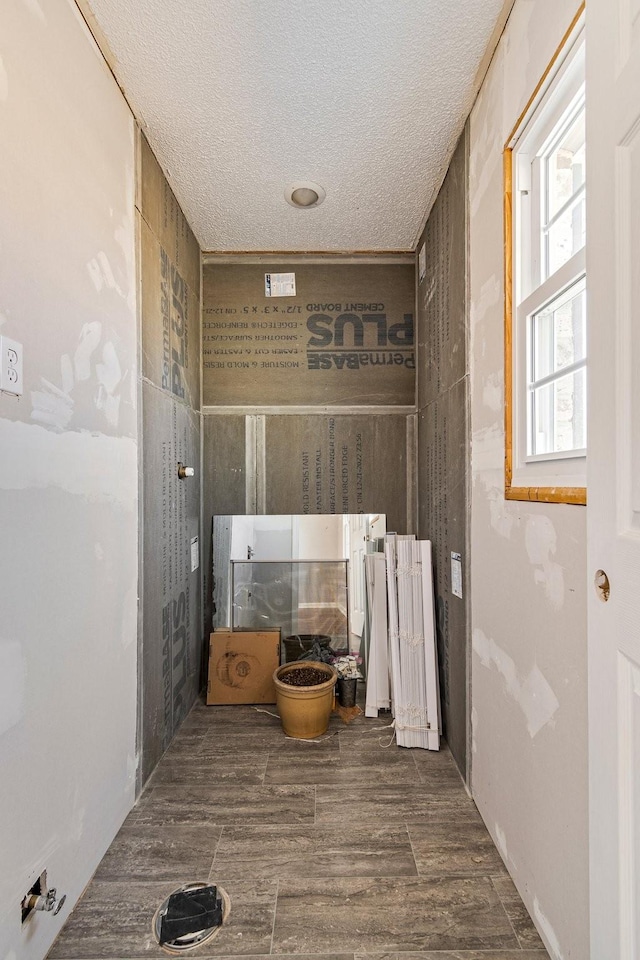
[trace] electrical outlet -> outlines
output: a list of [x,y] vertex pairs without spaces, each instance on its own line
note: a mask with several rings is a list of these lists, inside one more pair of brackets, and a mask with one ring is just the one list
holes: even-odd
[[23,394],[23,345],[4,336],[0,336],[0,389],[18,396]]

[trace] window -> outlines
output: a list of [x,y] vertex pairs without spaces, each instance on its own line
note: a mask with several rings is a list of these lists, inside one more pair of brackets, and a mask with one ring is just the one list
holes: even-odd
[[506,498],[586,503],[586,431],[587,321],[585,249],[585,220],[586,198],[584,44],[581,13],[566,38],[505,148],[505,218],[506,288],[505,320]]

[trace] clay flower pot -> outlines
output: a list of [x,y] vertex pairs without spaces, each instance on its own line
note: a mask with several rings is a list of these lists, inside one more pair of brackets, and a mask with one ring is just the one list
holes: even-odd
[[[283,665],[275,670],[273,678],[276,691],[277,707],[284,732],[287,736],[300,739],[312,739],[326,733],[333,705],[334,689],[338,675],[331,665],[314,661],[298,661]],[[281,678],[295,671],[308,670],[310,667],[327,676],[325,681],[309,686],[295,685],[284,682]]]

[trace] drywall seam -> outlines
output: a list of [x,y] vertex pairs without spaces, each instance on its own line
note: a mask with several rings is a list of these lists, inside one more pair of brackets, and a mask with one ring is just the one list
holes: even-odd
[[497,847],[505,864],[507,864],[510,860],[506,836],[505,832],[501,826],[497,823],[494,823],[493,834],[495,841]]
[[551,559],[551,555],[556,553],[557,545],[557,538],[555,529],[550,518],[544,515],[533,515],[528,517],[525,529],[525,546],[530,563],[535,567],[534,574],[535,582],[543,585],[546,595],[555,609],[560,609],[564,601],[564,572],[562,566]]
[[539,901],[535,896],[533,904],[533,910],[537,923],[539,929],[544,939],[546,945],[551,952],[552,960],[564,960],[564,954],[561,949],[559,942],[550,922],[541,909]]
[[126,510],[135,510],[137,497],[134,486],[122,479],[137,475],[137,442],[131,438],[84,432],[57,433],[35,424],[31,424],[0,418],[0,425],[7,449],[12,450],[12,469],[0,471],[0,489],[9,490],[55,487],[91,502],[109,502]]
[[503,680],[505,692],[520,708],[525,718],[527,731],[532,739],[546,726],[554,723],[554,717],[560,705],[554,692],[536,663],[524,678],[519,675],[515,662],[492,638],[487,637],[481,629],[476,627],[473,631],[473,649],[484,667],[495,668]]

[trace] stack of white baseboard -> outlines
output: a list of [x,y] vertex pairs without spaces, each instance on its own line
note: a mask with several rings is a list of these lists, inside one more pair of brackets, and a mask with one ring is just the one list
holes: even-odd
[[366,717],[378,717],[378,710],[388,710],[391,706],[391,700],[388,651],[386,567],[384,553],[365,555],[366,590],[368,609],[368,627],[369,645],[368,650],[365,713]]
[[389,534],[386,539],[385,555],[370,555],[366,559],[370,633],[370,642],[367,679],[366,715],[376,717],[379,709],[392,708],[398,745],[439,750],[440,716],[431,551],[431,541],[418,541],[414,538]]

